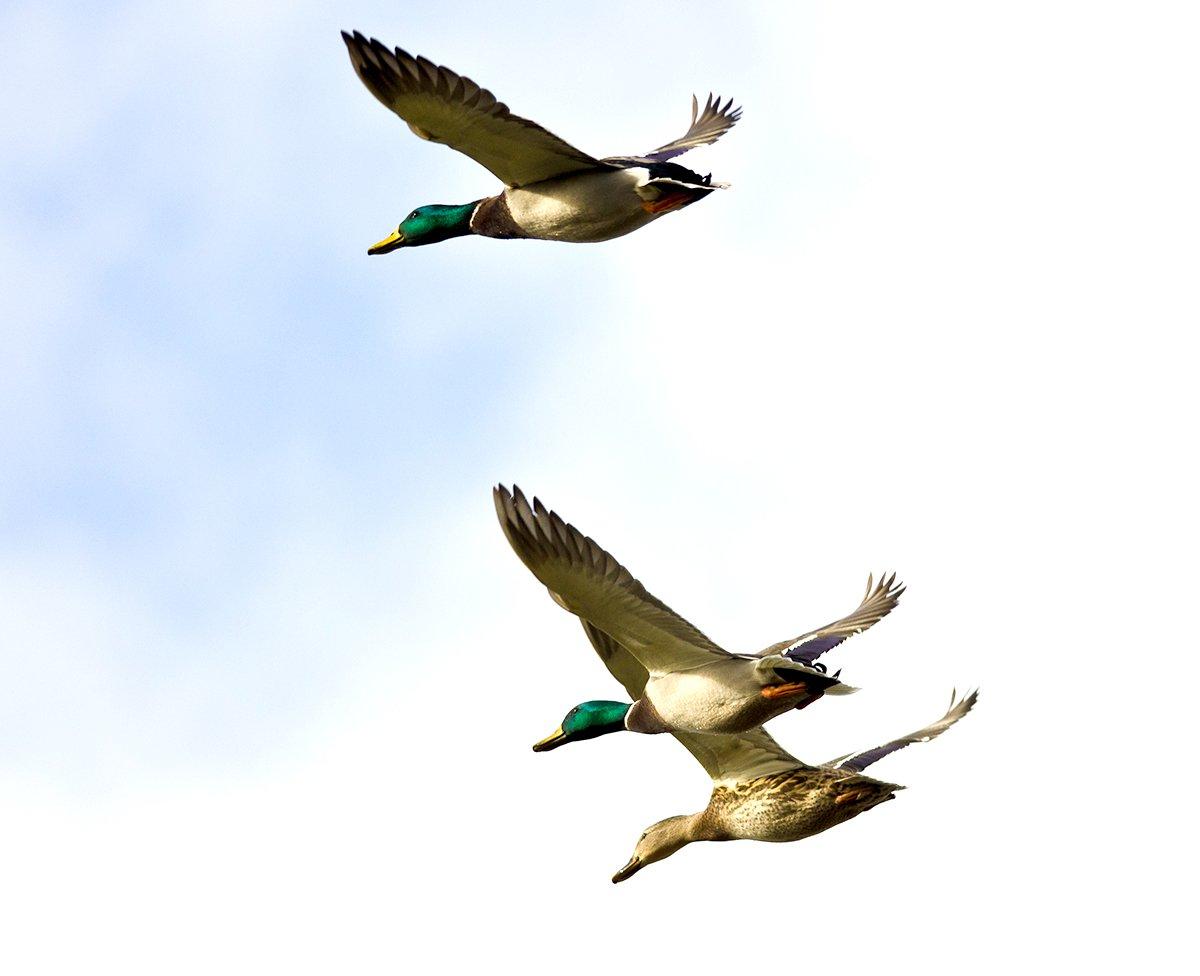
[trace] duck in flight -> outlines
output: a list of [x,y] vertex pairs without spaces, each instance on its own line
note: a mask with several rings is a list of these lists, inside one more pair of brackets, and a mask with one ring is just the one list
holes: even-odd
[[495,508],[504,534],[520,559],[549,591],[555,602],[625,648],[647,675],[631,703],[591,701],[572,709],[558,729],[533,747],[542,752],[569,742],[623,730],[652,734],[665,732],[744,733],[789,710],[804,707],[826,694],[845,694],[854,690],[826,671],[816,658],[885,617],[895,606],[903,590],[892,576],[868,584],[866,596],[852,613],[828,625],[752,654],[734,654],[723,649],[647,591],[615,558],[535,498],[531,506],[520,489],[494,488]]
[[[670,817],[647,828],[639,838],[629,861],[612,878],[613,883],[623,882],[648,865],[672,855],[686,845],[700,841],[754,840],[779,843],[799,840],[833,827],[895,797],[902,786],[870,778],[862,772],[876,761],[911,744],[932,740],[962,718],[976,703],[977,691],[959,699],[952,695],[950,707],[943,717],[928,726],[879,746],[813,766],[796,759],[761,728],[737,734],[706,734],[676,731],[673,736],[694,756],[714,782],[706,809],[693,814]],[[642,696],[650,675],[631,651],[585,620],[583,626],[601,660],[634,700]]]
[[356,32],[342,33],[354,69],[369,91],[422,139],[442,143],[476,160],[506,185],[502,193],[459,205],[426,205],[413,210],[390,235],[370,248],[368,254],[383,254],[402,247],[419,246],[471,234],[503,239],[525,238],[584,243],[606,241],[637,230],[666,213],[680,210],[725,186],[670,160],[698,146],[713,143],[735,124],[742,111],[710,94],[702,110],[693,96],[692,123],[684,135],[642,156],[594,157],[571,146],[536,123],[513,114],[487,90],[466,78],[421,56],[415,57]]

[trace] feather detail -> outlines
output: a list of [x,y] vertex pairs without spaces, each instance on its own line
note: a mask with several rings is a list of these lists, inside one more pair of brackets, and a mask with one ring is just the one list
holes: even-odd
[[732,108],[732,97],[722,108],[720,97],[709,93],[703,112],[699,112],[698,99],[692,95],[692,120],[686,134],[647,154],[647,158],[657,161],[666,161],[701,145],[714,143],[737,123],[742,113],[741,108]]
[[793,639],[774,644],[759,653],[763,656],[782,654],[796,662],[811,665],[815,660],[847,639],[871,627],[894,609],[905,589],[904,584],[896,584],[896,573],[881,577],[879,583],[875,584],[873,575],[869,575],[865,595],[857,608],[845,617]]
[[420,56],[414,57],[400,48],[390,49],[376,39],[369,39],[358,32],[342,34],[354,69],[368,90],[384,105],[406,122],[412,132],[424,140],[445,144],[475,160],[512,188],[576,172],[607,168],[605,164],[565,142],[536,123],[512,114],[506,105],[470,79]]
[[880,759],[911,744],[930,741],[940,735],[967,714],[974,706],[978,697],[978,689],[956,701],[956,692],[952,694],[950,707],[944,716],[928,726],[879,746],[823,764],[827,767],[861,772]]

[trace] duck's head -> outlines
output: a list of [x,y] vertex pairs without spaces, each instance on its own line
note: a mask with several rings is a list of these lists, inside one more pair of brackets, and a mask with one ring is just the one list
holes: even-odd
[[444,205],[436,204],[419,207],[408,215],[391,235],[371,246],[368,250],[369,255],[384,254],[399,248],[436,243],[455,237],[471,234],[470,221],[478,201],[461,205]]
[[547,751],[569,742],[591,738],[625,729],[624,719],[631,707],[630,703],[594,700],[581,703],[570,710],[556,730],[533,746],[535,752]]
[[612,878],[614,884],[626,880],[647,865],[668,857],[695,839],[692,833],[692,817],[684,815],[669,818],[655,824],[645,830],[636,844],[634,853],[629,862],[616,872]]

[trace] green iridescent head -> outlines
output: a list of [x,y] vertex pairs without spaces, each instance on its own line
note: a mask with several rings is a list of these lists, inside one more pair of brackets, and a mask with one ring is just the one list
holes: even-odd
[[472,233],[470,226],[471,217],[479,200],[461,205],[428,205],[416,208],[399,225],[396,231],[368,249],[368,255],[383,254],[402,247],[417,246],[435,243]]
[[587,701],[576,706],[567,713],[559,727],[551,735],[532,746],[535,752],[548,751],[568,742],[592,738],[625,729],[624,719],[632,704],[612,701]]

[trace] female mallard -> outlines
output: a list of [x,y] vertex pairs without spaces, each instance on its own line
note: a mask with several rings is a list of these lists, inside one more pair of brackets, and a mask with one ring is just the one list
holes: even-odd
[[694,97],[692,122],[685,135],[643,156],[596,158],[579,151],[532,121],[514,115],[493,95],[464,76],[366,37],[357,32],[343,35],[356,73],[375,97],[404,120],[419,138],[448,145],[482,164],[507,186],[501,194],[457,206],[431,205],[415,209],[392,234],[369,249],[368,254],[383,254],[400,247],[428,244],[471,233],[494,238],[528,238],[572,242],[600,242],[630,233],[665,213],[680,210],[722,186],[669,160],[697,146],[714,142],[738,121],[740,111],[710,95],[701,113]]
[[[863,770],[881,758],[912,743],[932,740],[964,716],[976,703],[977,691],[957,701],[952,695],[950,710],[937,722],[878,747],[810,767],[780,747],[763,728],[736,735],[709,735],[676,731],[675,737],[693,754],[713,780],[713,788],[707,807],[698,813],[667,818],[646,829],[637,842],[632,858],[611,878],[614,883],[624,881],[645,866],[666,858],[691,842],[747,839],[781,843],[803,839],[850,819],[890,799],[903,787],[861,775]],[[648,673],[629,650],[586,621],[584,626],[599,656],[633,699],[639,698],[647,682]]]
[[649,674],[643,690],[619,714],[604,708],[606,723],[588,725],[589,735],[576,734],[569,723],[535,747],[539,752],[576,739],[622,730],[646,733],[676,732],[732,733],[749,731],[789,709],[803,708],[823,695],[853,692],[815,661],[820,655],[877,622],[892,610],[903,591],[892,575],[873,587],[870,579],[864,601],[848,616],[789,641],[777,643],[756,654],[733,654],[724,650],[650,594],[633,576],[602,548],[534,499],[532,508],[516,486],[511,492],[499,485],[493,492],[500,525],[517,555],[550,592],[555,602],[627,647]]

